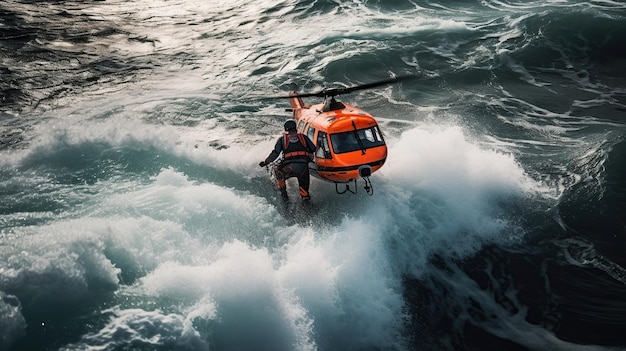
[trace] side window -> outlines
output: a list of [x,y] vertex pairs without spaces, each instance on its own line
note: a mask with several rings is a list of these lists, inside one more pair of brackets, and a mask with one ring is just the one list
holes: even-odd
[[300,132],[302,132],[304,127],[304,123],[306,123],[302,120],[299,120],[297,126],[297,130]]
[[379,129],[378,126],[376,126],[372,128],[374,131],[376,140],[378,140],[384,142],[384,141],[381,134]]
[[331,155],[328,140],[327,135],[325,132],[319,131],[318,133],[316,157],[330,159]]
[[315,134],[315,128],[311,127],[309,127],[307,131],[307,135],[311,141],[315,142],[314,136]]

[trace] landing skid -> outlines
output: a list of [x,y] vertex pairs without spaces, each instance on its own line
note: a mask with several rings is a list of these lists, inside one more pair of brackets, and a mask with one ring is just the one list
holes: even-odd
[[[351,181],[346,183],[339,183],[335,182],[336,189],[336,193],[339,194],[344,194],[348,192],[349,192],[353,194],[357,194],[358,187],[357,186],[357,179],[355,179]],[[364,188],[367,194],[371,196],[373,195],[373,187],[370,180],[369,181],[369,177],[363,177],[362,179],[364,180],[365,184]],[[339,184],[344,185],[345,188],[342,190],[339,189]]]

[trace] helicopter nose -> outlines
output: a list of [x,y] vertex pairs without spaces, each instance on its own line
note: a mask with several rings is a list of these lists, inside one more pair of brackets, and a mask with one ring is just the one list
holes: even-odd
[[372,170],[371,166],[367,165],[363,165],[358,168],[359,176],[360,176],[364,178],[371,176],[372,172]]

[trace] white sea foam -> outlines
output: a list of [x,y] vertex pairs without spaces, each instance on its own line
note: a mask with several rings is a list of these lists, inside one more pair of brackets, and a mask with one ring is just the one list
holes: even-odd
[[381,220],[386,218],[397,244],[399,264],[409,266],[416,275],[421,272],[429,255],[435,252],[443,252],[463,257],[480,249],[485,242],[496,241],[503,243],[520,241],[523,231],[502,216],[501,205],[511,201],[520,201],[534,194],[539,185],[528,177],[512,155],[493,150],[485,149],[470,140],[459,127],[432,126],[423,125],[407,131],[391,144],[388,161],[378,174],[385,182],[385,197],[374,206],[376,214],[387,213]]
[[[183,236],[178,255],[164,255],[155,259],[156,266],[130,290],[134,293],[188,303],[179,310],[181,318],[188,321],[188,325],[209,325],[213,331],[213,343],[246,346],[251,342],[281,349],[298,345],[299,349],[312,349],[325,342],[346,347],[391,347],[401,342],[404,303],[401,292],[401,279],[404,274],[421,274],[431,253],[446,249],[463,256],[476,252],[485,240],[498,240],[519,234],[510,223],[497,217],[497,202],[529,195],[534,187],[511,155],[480,148],[471,143],[458,127],[446,128],[415,128],[392,143],[393,156],[380,174],[383,181],[381,195],[367,206],[365,212],[340,221],[340,225],[328,228],[289,226],[280,222],[268,222],[266,234],[278,239],[280,246],[251,245],[249,238],[232,233],[233,226],[220,234],[229,240],[216,242],[211,222],[220,223],[219,213],[236,213],[241,225],[262,218],[266,210],[261,206],[250,206],[250,198],[217,188],[210,190],[219,197],[210,209],[198,193],[199,188],[210,189],[211,185],[193,183],[177,172],[165,169],[148,188],[109,200],[109,207],[182,222],[187,226],[201,219],[188,213],[212,213],[206,223],[209,235],[199,242],[190,235]],[[235,336],[243,333],[249,336],[249,341],[242,341]],[[207,333],[199,326],[196,332]],[[186,246],[187,239],[195,244]]]
[[[470,141],[459,127],[421,126],[404,132],[398,140],[390,140],[390,158],[382,170],[374,175],[378,193],[346,218],[332,218],[333,225],[291,225],[265,197],[271,194],[259,189],[255,194],[219,185],[210,180],[192,180],[180,171],[167,167],[144,182],[107,180],[94,184],[94,188],[119,190],[96,192],[77,219],[68,218],[40,226],[14,229],[16,240],[7,262],[14,262],[12,276],[5,271],[4,282],[42,293],[46,302],[59,292],[71,301],[88,298],[95,285],[116,291],[120,306],[110,313],[110,322],[105,328],[93,331],[72,347],[85,350],[126,344],[131,337],[145,344],[192,340],[193,345],[252,348],[312,350],[330,345],[342,348],[403,348],[405,302],[402,295],[402,278],[407,274],[417,276],[423,273],[431,254],[445,250],[460,257],[476,252],[486,240],[499,240],[517,235],[509,222],[497,216],[497,203],[532,193],[533,185],[511,155],[483,149]],[[150,146],[198,164],[236,172],[243,182],[274,144],[268,137],[251,147],[237,146],[237,133],[227,133],[211,120],[196,128],[134,124],[122,113],[102,124],[97,120],[60,126],[37,141],[36,145],[15,160],[18,164],[61,147],[100,143],[119,149]],[[150,301],[155,299],[168,313],[121,307],[126,299]],[[217,150],[198,140],[220,138],[228,148]],[[333,201],[338,195],[320,191],[320,200]],[[128,337],[114,338],[121,330],[129,330]],[[110,123],[113,118],[129,124]],[[49,281],[61,282],[51,287]]]
[[62,351],[78,350],[82,351],[113,350],[126,348],[130,345],[140,345],[144,347],[165,347],[169,349],[186,351],[207,350],[208,346],[193,329],[187,328],[185,322],[179,315],[163,313],[159,310],[148,311],[141,309],[124,309],[114,308],[102,312],[110,317],[109,322],[97,332],[84,335],[79,342],[72,343],[58,349]]

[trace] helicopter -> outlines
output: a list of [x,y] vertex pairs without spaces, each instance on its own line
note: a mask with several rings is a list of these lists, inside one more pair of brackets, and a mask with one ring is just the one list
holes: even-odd
[[[387,158],[387,147],[382,133],[376,120],[372,115],[357,107],[337,100],[336,96],[362,90],[395,83],[412,77],[410,76],[395,76],[390,79],[349,87],[325,89],[311,93],[300,93],[296,91],[291,91],[288,96],[281,96],[277,98],[288,98],[291,106],[285,112],[292,112],[298,132],[307,135],[316,146],[314,161],[309,163],[309,169],[312,176],[335,184],[336,193],[343,194],[348,193],[357,194],[357,181],[360,177],[364,182],[364,188],[367,194],[373,195],[373,187],[369,177],[383,166]],[[302,101],[306,97],[320,97],[324,99],[321,104],[307,105]]]

